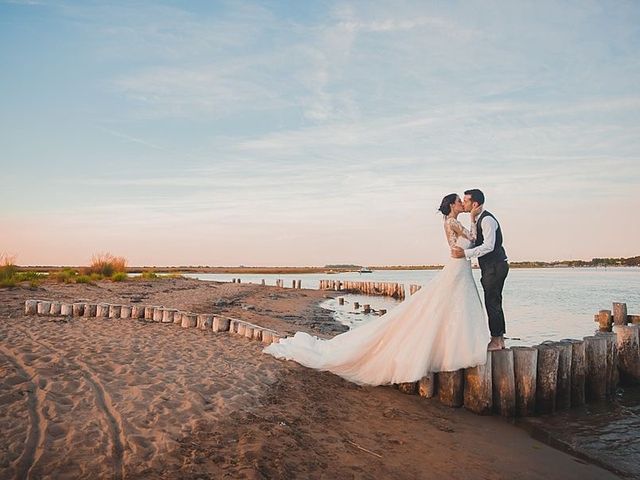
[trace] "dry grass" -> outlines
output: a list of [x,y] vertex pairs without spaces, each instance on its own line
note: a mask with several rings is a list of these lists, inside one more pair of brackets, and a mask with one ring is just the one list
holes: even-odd
[[126,273],[127,260],[123,257],[115,256],[109,253],[99,253],[93,255],[90,266],[86,270],[84,273],[88,275],[95,274],[99,274],[105,277],[111,277],[117,273]]

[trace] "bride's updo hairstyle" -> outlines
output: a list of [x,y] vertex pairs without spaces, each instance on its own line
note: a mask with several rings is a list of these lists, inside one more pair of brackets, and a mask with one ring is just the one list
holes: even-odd
[[456,200],[459,194],[453,193],[447,195],[443,198],[439,208],[438,209],[444,216],[448,216],[451,211],[451,206]]

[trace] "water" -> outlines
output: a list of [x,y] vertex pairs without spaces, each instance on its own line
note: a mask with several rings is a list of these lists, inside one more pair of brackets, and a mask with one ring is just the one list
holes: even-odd
[[[507,346],[522,345],[534,345],[546,340],[559,340],[565,338],[581,338],[594,333],[596,326],[593,317],[600,309],[612,309],[612,302],[626,302],[630,313],[640,314],[640,268],[625,268],[574,268],[510,269],[503,294],[507,328]],[[286,287],[290,287],[293,279],[300,279],[304,288],[318,288],[320,279],[384,282],[394,282],[407,284],[425,284],[437,274],[437,270],[382,270],[367,274],[351,273],[329,274],[255,274],[251,275],[235,274],[189,274],[185,276],[204,280],[229,281],[239,277],[243,283],[260,283],[263,278],[268,285],[275,285],[277,279],[283,279]],[[341,307],[336,299],[328,299],[321,305],[333,311],[336,319],[352,327],[371,319],[374,315],[365,315],[353,309],[353,303],[370,304],[373,309],[392,309],[400,302],[386,297],[355,295],[345,295],[345,305]],[[480,270],[475,269],[473,274],[481,293]]]

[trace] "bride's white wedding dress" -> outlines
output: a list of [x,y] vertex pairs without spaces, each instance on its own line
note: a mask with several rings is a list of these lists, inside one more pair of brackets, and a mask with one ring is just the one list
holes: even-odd
[[[292,360],[311,368],[330,371],[357,384],[376,385],[417,381],[428,372],[450,371],[486,363],[487,346],[491,338],[484,310],[472,274],[470,260],[450,258],[444,268],[427,284],[388,313],[351,330],[326,340],[301,332],[266,347],[263,351],[278,358]],[[467,249],[471,244],[471,235],[456,219],[448,218],[445,222],[445,231],[449,245],[457,245]]]

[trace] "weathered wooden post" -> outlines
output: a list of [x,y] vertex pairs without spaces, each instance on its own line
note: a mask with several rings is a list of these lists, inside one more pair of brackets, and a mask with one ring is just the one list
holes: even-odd
[[212,327],[212,331],[217,332],[228,331],[229,329],[229,319],[225,317],[218,316],[216,315],[213,320]]
[[596,317],[599,326],[599,330],[603,332],[610,332],[612,327],[613,322],[613,318],[610,310],[600,310]]
[[492,373],[493,405],[494,411],[505,417],[514,417],[516,412],[515,390],[514,363],[513,351],[510,349],[492,350]]
[[213,317],[213,315],[209,314],[198,314],[197,317],[197,328],[204,330],[208,330],[212,329]]
[[428,373],[420,379],[418,383],[418,394],[422,397],[427,398],[431,398],[435,395],[436,391],[436,378],[434,373]]
[[418,383],[416,382],[403,382],[405,383],[401,383],[397,384],[397,387],[400,392],[407,394],[416,394],[418,390]]
[[614,302],[613,305],[613,323],[616,325],[627,325],[627,307],[626,303],[622,303]]
[[355,301],[357,302],[354,302],[354,309],[359,309],[360,305],[359,302]]
[[81,302],[76,302],[72,304],[72,314],[74,317],[78,317],[83,316],[84,313],[85,303]]
[[614,325],[613,330],[617,336],[618,362],[621,383],[628,385],[636,384],[640,382],[640,366],[639,335],[638,330],[640,326],[636,325]]
[[553,346],[559,350],[559,356],[557,378],[556,405],[557,410],[565,410],[571,408],[571,377],[572,347],[570,343],[566,342],[554,342]]
[[586,366],[586,356],[585,343],[583,340],[571,339],[566,339],[562,341],[571,344],[571,352],[572,356],[571,361],[571,404],[573,407],[585,405],[585,388]]
[[292,280],[292,288],[295,289],[296,287],[296,280],[294,280],[296,279]]
[[96,317],[104,318],[108,318],[109,314],[110,305],[106,303],[98,303],[97,306],[96,313]]
[[537,362],[538,352],[536,348],[532,347],[517,346],[512,348],[513,352],[516,404],[516,415],[520,417],[526,417],[535,415],[537,375]]
[[536,412],[540,414],[550,414],[556,412],[557,381],[559,358],[559,350],[553,346],[548,344],[543,344],[535,347],[538,351],[536,391]]
[[246,324],[243,322],[237,322],[237,324],[236,333],[240,336],[244,336],[245,334],[246,328]]
[[606,339],[601,336],[590,336],[584,337],[586,358],[585,394],[587,402],[600,400],[605,398],[607,390],[606,361]]
[[244,336],[249,339],[253,339],[254,335],[254,328],[252,325],[248,325],[247,323],[245,330]]
[[606,340],[606,366],[607,388],[607,393],[610,395],[614,395],[616,391],[619,378],[618,367],[617,334],[612,332],[597,332],[596,335],[604,337]]
[[265,344],[271,344],[272,342],[272,332],[268,330],[263,330],[262,335],[262,343]]
[[183,314],[188,313],[183,311],[178,310],[173,313],[173,324],[182,325],[182,320]]
[[121,306],[120,314],[120,318],[124,319],[128,319],[131,318],[132,307],[123,305],[124,306]]
[[162,321],[164,314],[164,308],[162,307],[155,307],[153,311],[153,321],[156,322],[162,322]]
[[120,318],[121,309],[121,305],[117,305],[113,304],[109,306],[109,318]]
[[262,337],[263,329],[259,328],[254,328],[253,331],[253,340],[260,341],[262,340]]
[[484,415],[489,415],[492,411],[493,402],[491,353],[487,352],[486,364],[468,368],[464,370],[464,398],[463,403],[465,408],[477,414]]
[[50,305],[51,305],[48,314],[51,315],[57,316],[61,314],[61,303],[56,301],[52,301]]
[[344,297],[339,297],[338,300],[339,305],[344,305],[345,299],[344,301]]
[[159,307],[155,306],[145,306],[144,313],[144,318],[147,320],[153,320],[154,309]]
[[25,301],[25,315],[33,315],[37,314],[38,306],[38,301],[36,300],[31,300],[31,299]]
[[141,319],[145,317],[145,311],[146,307],[142,305],[133,305],[132,308],[131,314],[131,318],[136,319]]
[[190,312],[184,312],[182,315],[182,319],[181,326],[184,328],[191,328],[196,327],[197,323],[197,315]]
[[162,323],[174,323],[174,316],[177,312],[177,310],[175,309],[165,308],[163,311]]
[[60,303],[60,315],[67,316],[72,316],[73,312],[73,307],[71,303],[62,302],[64,303]]
[[437,373],[438,381],[438,396],[441,403],[450,407],[461,407],[464,402],[464,369],[459,369],[461,370],[440,372]]
[[97,311],[97,304],[93,303],[87,303],[85,306],[84,310],[83,315],[85,318],[96,317]]
[[51,302],[49,301],[38,301],[37,308],[37,314],[40,315],[50,315],[51,307]]
[[262,279],[261,281],[261,285],[264,285],[262,286],[266,285],[265,279]]
[[363,313],[368,314],[371,312],[371,309],[369,304],[365,304],[364,306],[363,304]]

